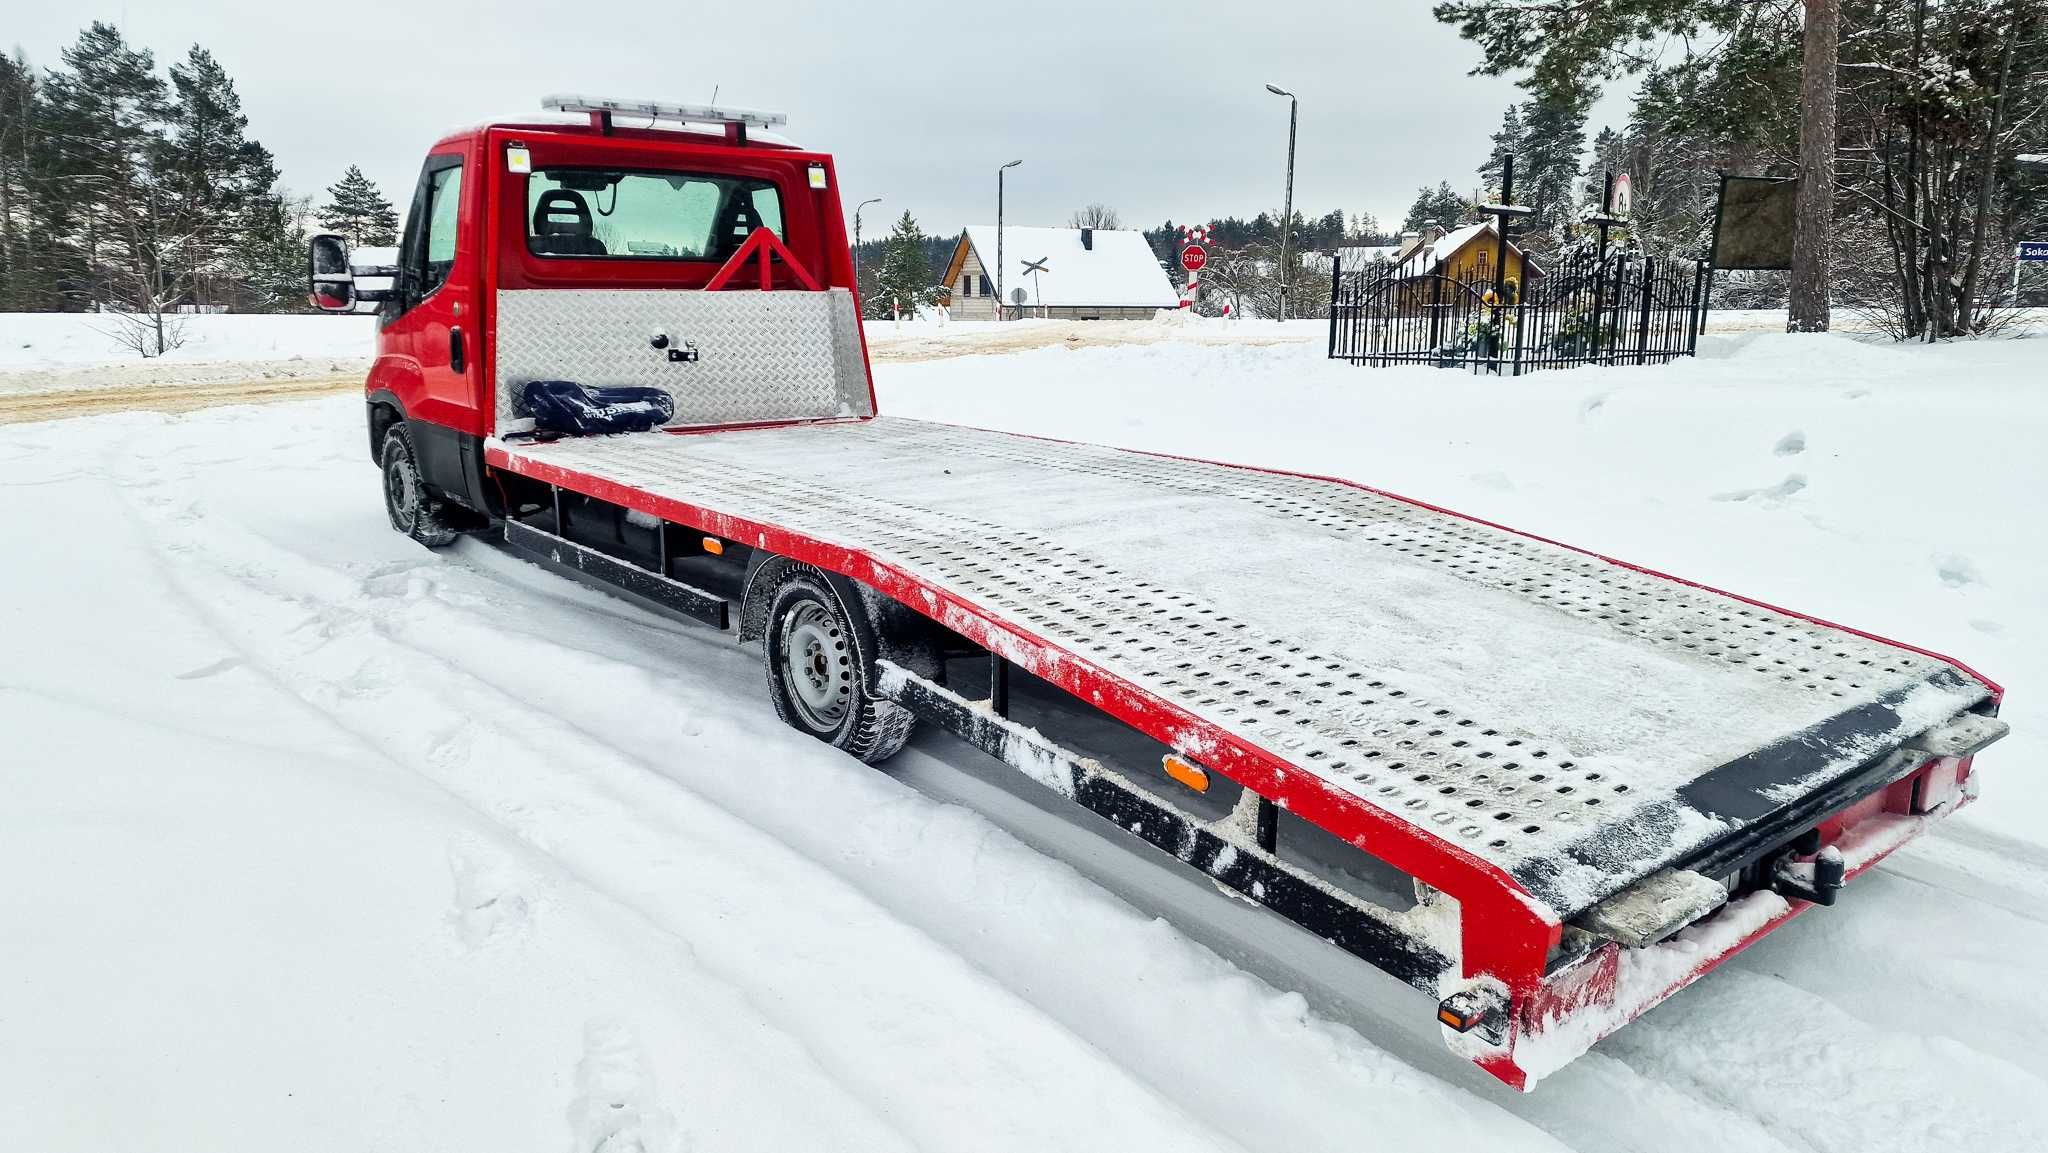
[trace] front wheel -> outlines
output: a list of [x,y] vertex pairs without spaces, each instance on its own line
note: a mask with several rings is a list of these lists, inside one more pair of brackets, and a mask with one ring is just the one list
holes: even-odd
[[421,479],[416,449],[407,424],[402,421],[392,425],[385,437],[381,457],[384,498],[391,525],[397,531],[430,548],[442,548],[453,542],[458,534],[449,522],[445,504],[427,494]]
[[780,583],[771,601],[763,640],[770,694],[778,715],[788,724],[873,765],[899,752],[909,737],[915,717],[895,702],[873,696],[867,684],[871,636],[861,629],[830,584],[815,572],[797,571]]

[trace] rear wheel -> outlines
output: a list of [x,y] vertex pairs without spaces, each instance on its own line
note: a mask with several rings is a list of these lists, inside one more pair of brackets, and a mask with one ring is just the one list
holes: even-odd
[[813,571],[795,571],[778,586],[770,604],[763,640],[770,694],[778,715],[788,724],[869,763],[879,763],[898,752],[909,737],[915,717],[895,702],[873,696],[867,683],[872,640],[827,581]]
[[381,457],[384,498],[391,527],[430,548],[440,548],[452,543],[458,534],[450,524],[447,507],[426,492],[420,475],[417,452],[407,424],[401,421],[392,425],[385,435]]

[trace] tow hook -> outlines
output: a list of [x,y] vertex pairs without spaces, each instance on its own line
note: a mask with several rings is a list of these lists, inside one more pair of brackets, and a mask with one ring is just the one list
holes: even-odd
[[1831,845],[1819,849],[1810,862],[1797,860],[1790,854],[1778,860],[1772,870],[1772,888],[1781,896],[1800,899],[1825,907],[1832,906],[1844,883],[1846,867],[1839,848]]

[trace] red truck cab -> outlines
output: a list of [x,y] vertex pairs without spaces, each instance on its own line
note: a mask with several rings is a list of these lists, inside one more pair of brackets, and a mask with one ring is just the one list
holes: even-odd
[[[344,312],[358,299],[378,300],[377,355],[365,386],[371,453],[386,472],[387,497],[417,508],[416,533],[482,527],[503,511],[499,492],[487,480],[482,443],[499,427],[498,314],[501,293],[535,290],[632,289],[703,290],[724,272],[733,286],[856,290],[832,157],[801,150],[763,131],[784,122],[778,113],[553,96],[543,103],[554,119],[486,124],[450,133],[429,149],[411,198],[395,271],[392,287],[382,294],[356,290],[348,257],[337,236],[315,238],[312,279],[318,304]],[[692,350],[649,348],[643,360],[659,365]],[[393,450],[386,434],[403,422],[405,443]]]

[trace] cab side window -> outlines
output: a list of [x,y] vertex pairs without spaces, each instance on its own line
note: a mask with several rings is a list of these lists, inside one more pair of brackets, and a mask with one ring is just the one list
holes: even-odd
[[401,244],[399,263],[404,272],[404,290],[384,305],[383,315],[387,324],[444,285],[452,271],[457,247],[463,170],[460,156],[429,156],[413,196]]
[[423,256],[419,295],[424,297],[439,288],[447,279],[455,258],[463,168],[458,165],[431,173],[428,177],[422,241]]

